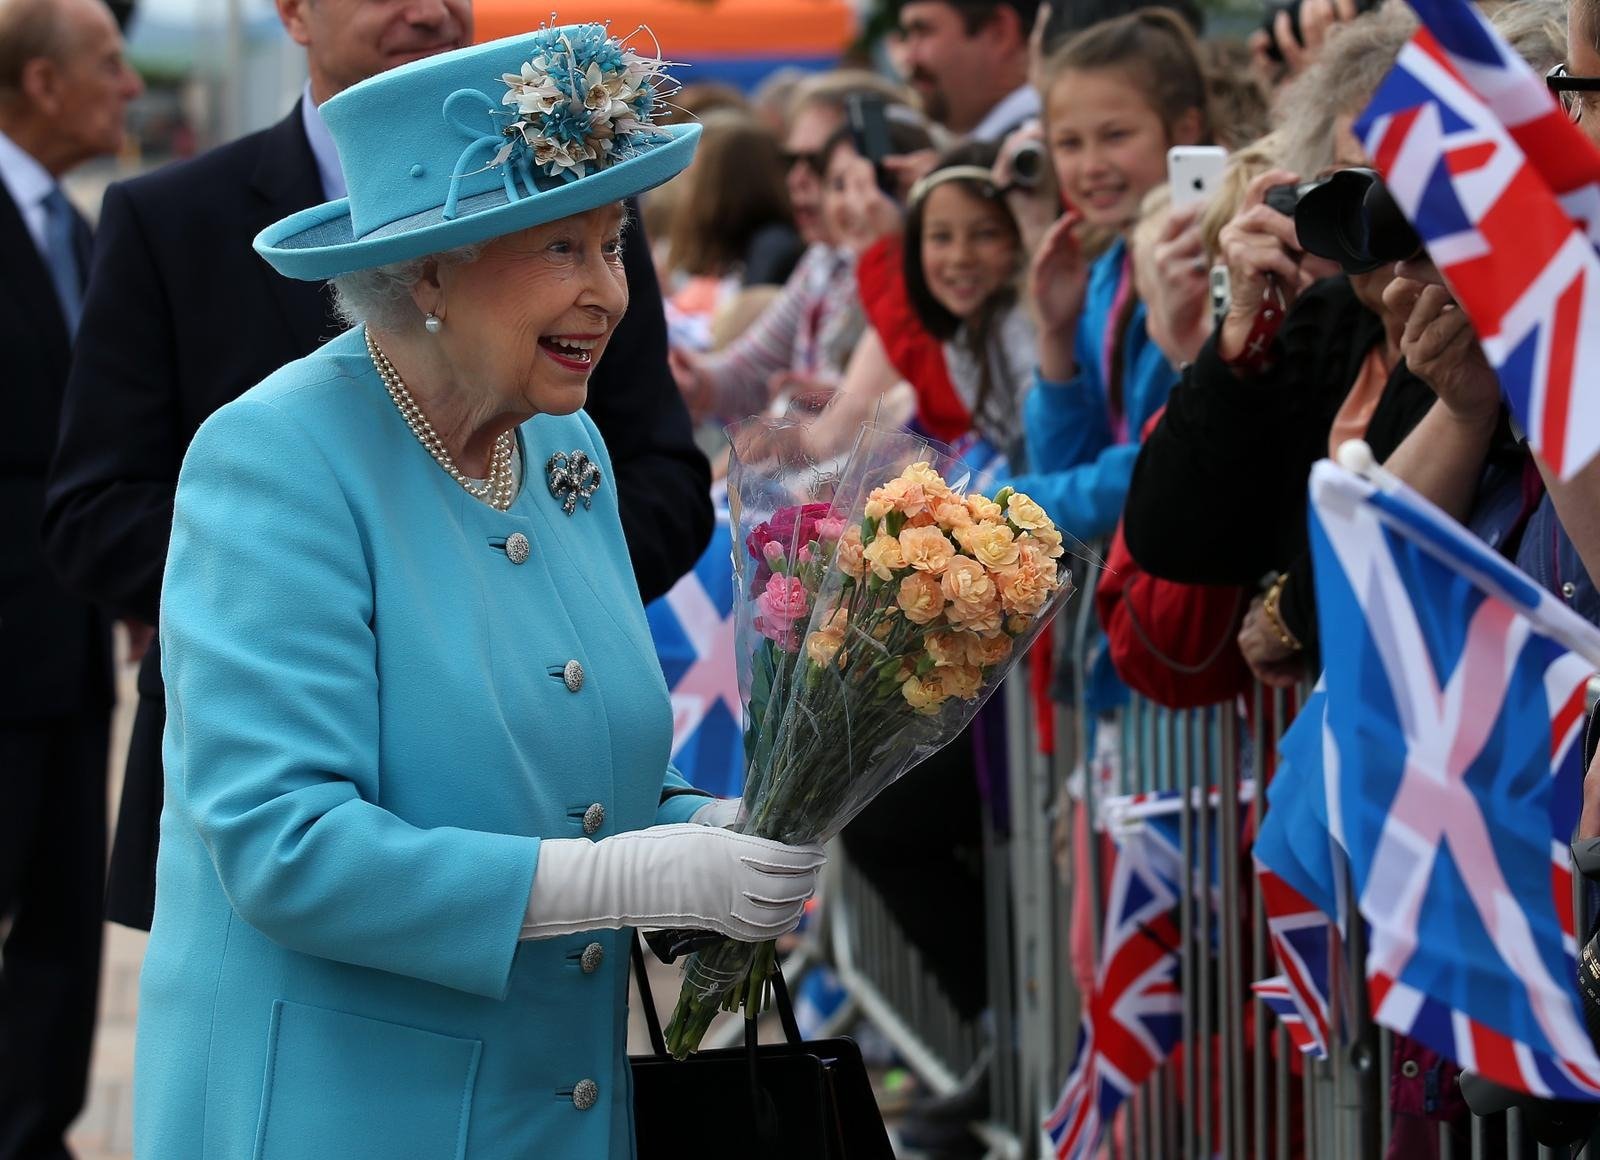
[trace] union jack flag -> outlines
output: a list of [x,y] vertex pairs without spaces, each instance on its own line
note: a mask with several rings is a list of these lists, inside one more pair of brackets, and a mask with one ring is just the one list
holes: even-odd
[[1424,25],[1407,46],[1357,125],[1368,152],[1475,327],[1513,412],[1534,447],[1562,478],[1572,475],[1600,450],[1600,392],[1578,390],[1579,367],[1595,365],[1600,348],[1600,154],[1554,102],[1545,87],[1467,0],[1410,0]]
[[1379,470],[1373,483],[1324,462],[1313,470],[1311,536],[1324,649],[1327,733],[1338,770],[1342,834],[1361,914],[1371,926],[1365,977],[1374,1018],[1501,1084],[1542,1096],[1600,1098],[1600,1064],[1580,1017],[1576,996],[1572,881],[1566,846],[1576,820],[1582,776],[1580,744],[1586,684],[1600,660],[1600,633],[1443,513]]
[[1343,937],[1348,909],[1344,886],[1346,873],[1340,832],[1336,751],[1331,753],[1325,728],[1327,693],[1320,683],[1279,744],[1279,762],[1266,794],[1269,803],[1253,853],[1273,953],[1317,1057],[1328,1054],[1334,1031],[1336,984],[1343,984]]
[[1076,1059],[1058,1103],[1043,1125],[1058,1160],[1085,1160],[1095,1154],[1104,1131],[1120,1107],[1165,1058],[1181,1037],[1183,1004],[1178,982],[1181,939],[1178,915],[1183,866],[1168,843],[1143,827],[1120,833],[1105,917],[1101,956],[1094,985],[1082,1015]]
[[1285,1029],[1293,1045],[1302,1052],[1320,1058],[1323,1054],[1308,1028],[1291,991],[1287,978],[1281,975],[1251,983],[1252,990],[1265,1006],[1274,1014]]

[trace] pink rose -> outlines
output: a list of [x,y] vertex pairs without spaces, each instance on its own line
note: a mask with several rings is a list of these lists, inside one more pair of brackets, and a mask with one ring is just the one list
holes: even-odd
[[827,516],[817,521],[816,528],[817,537],[821,542],[830,543],[837,541],[843,536],[847,522],[843,517]]

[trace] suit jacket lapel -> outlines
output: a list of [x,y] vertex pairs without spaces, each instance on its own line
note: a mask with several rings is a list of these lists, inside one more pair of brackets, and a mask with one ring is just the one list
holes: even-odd
[[[250,184],[257,200],[250,238],[266,226],[290,214],[324,201],[320,177],[304,128],[298,101],[288,116],[263,134],[260,156]],[[261,274],[268,282],[298,349],[307,354],[336,331],[325,283],[301,282],[278,275],[263,259],[255,258]]]
[[70,338],[51,274],[9,191],[0,183],[0,276],[9,286],[10,296],[32,319],[42,337],[52,363],[52,381],[64,381],[70,357]]

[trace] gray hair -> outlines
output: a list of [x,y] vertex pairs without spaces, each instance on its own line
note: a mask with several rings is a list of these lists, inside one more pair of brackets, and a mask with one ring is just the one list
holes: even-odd
[[475,243],[450,250],[340,275],[331,280],[335,308],[342,319],[351,326],[369,324],[380,330],[402,331],[420,324],[419,314],[411,296],[411,289],[423,276],[430,262],[441,266],[470,264],[482,255],[485,243]]
[[1418,25],[1409,8],[1395,0],[1388,0],[1381,8],[1365,13],[1353,21],[1335,26],[1315,63],[1291,84],[1282,101],[1283,165],[1307,181],[1334,165],[1336,121],[1342,116],[1357,116],[1371,99]]
[[1565,59],[1567,36],[1567,9],[1565,0],[1512,0],[1486,11],[1493,25],[1511,47],[1540,77]]

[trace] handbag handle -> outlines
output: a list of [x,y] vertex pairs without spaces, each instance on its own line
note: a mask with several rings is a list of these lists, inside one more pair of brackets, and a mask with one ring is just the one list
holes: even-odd
[[[636,932],[631,940],[631,963],[652,1048],[657,1056],[664,1057],[668,1056],[659,1016],[648,980],[646,962],[639,936]],[[778,1012],[787,1043],[793,1047],[803,1044],[789,991],[780,964],[775,959],[771,979]],[[755,1020],[746,1018],[746,1048],[753,1053],[755,1048]]]

